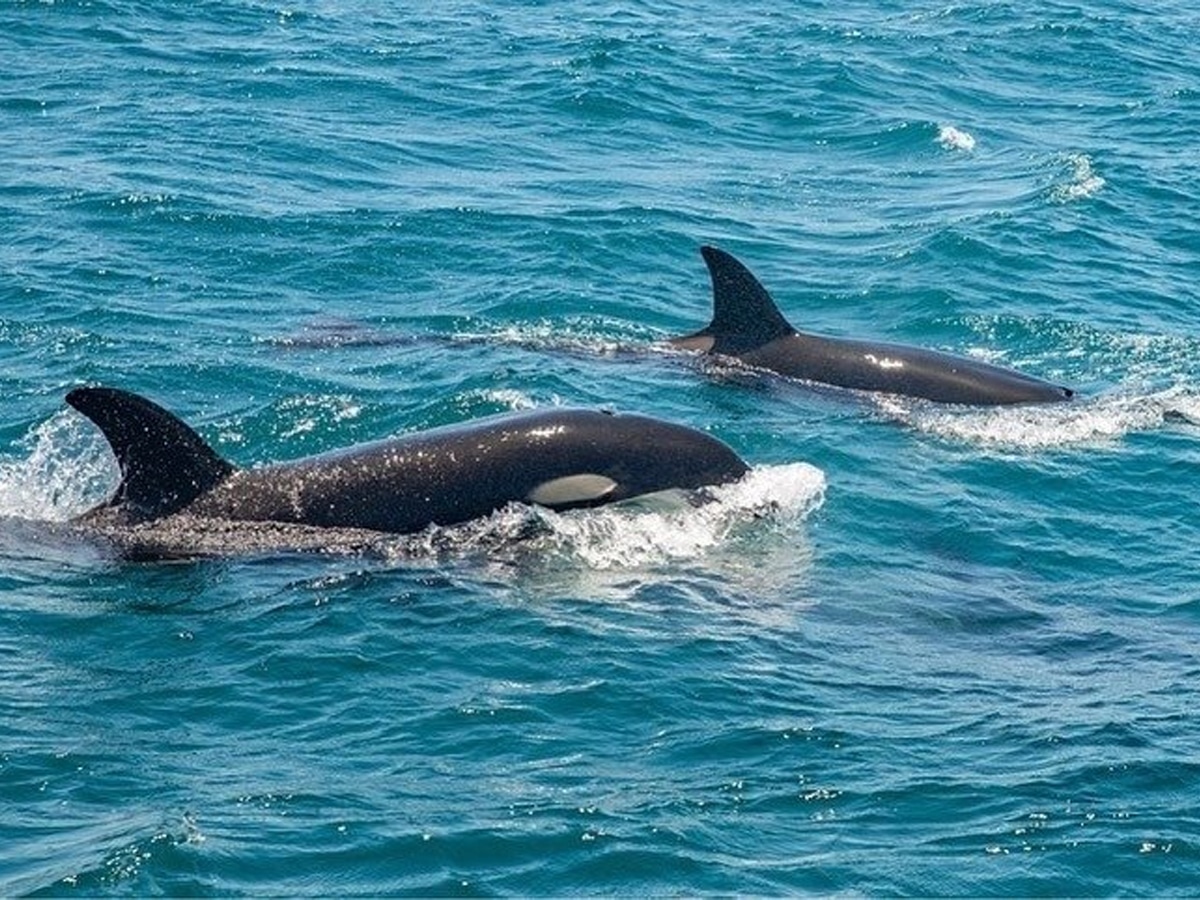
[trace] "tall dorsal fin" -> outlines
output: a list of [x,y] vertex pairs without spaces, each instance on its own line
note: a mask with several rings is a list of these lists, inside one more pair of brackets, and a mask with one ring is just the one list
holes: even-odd
[[753,349],[778,338],[794,334],[795,330],[783,317],[770,294],[754,275],[738,260],[730,254],[711,246],[702,246],[701,252],[710,272],[713,288],[714,315],[710,325],[700,334],[712,336],[714,353],[733,354]]
[[72,389],[65,400],[99,427],[113,450],[121,470],[121,483],[107,506],[123,507],[135,521],[149,520],[177,512],[230,475],[235,468],[222,458],[191,428],[176,416],[144,397],[115,388],[96,387]]

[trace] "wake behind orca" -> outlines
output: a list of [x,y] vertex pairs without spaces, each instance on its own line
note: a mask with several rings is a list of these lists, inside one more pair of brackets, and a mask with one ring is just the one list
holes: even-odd
[[234,521],[407,534],[435,525],[454,525],[483,517],[512,503],[534,504],[558,511],[592,507],[671,489],[692,490],[736,481],[750,470],[737,454],[719,440],[690,428],[642,416],[566,408],[553,408],[487,418],[283,463],[241,470],[222,458],[186,423],[145,397],[115,388],[87,387],[70,391],[66,402],[97,424],[115,454],[122,478],[112,497],[76,519],[74,524],[107,530],[136,528],[178,516],[219,530]]
[[796,331],[784,317],[766,289],[744,265],[730,254],[709,245],[700,249],[713,279],[714,315],[710,324],[697,333],[669,340],[672,346],[735,358],[746,365],[788,377],[840,387],[918,397],[942,403],[992,405],[1057,402],[1071,399],[1075,392],[1013,370],[938,351],[892,343],[825,337]]

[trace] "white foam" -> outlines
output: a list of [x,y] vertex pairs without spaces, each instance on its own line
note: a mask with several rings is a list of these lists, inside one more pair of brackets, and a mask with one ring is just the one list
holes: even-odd
[[886,415],[920,431],[946,439],[1005,449],[1032,450],[1109,443],[1132,433],[1156,428],[1173,419],[1200,425],[1200,394],[1185,386],[1155,392],[1113,394],[1065,403],[1024,406],[989,407],[985,409],[945,407],[893,397],[881,399],[878,404]]
[[1071,167],[1071,175],[1069,180],[1054,187],[1051,192],[1051,198],[1058,203],[1066,203],[1091,197],[1105,185],[1105,180],[1094,172],[1090,158],[1086,154],[1076,153],[1065,156],[1065,162]]
[[952,125],[945,124],[940,126],[937,138],[938,143],[947,150],[970,152],[976,148],[976,140],[973,135]]
[[657,336],[645,330],[637,330],[623,336],[612,336],[611,325],[596,321],[569,318],[563,321],[544,320],[503,326],[480,332],[460,331],[452,336],[452,340],[463,343],[479,343],[600,356],[640,355],[647,351],[647,345]]
[[13,459],[0,459],[0,515],[41,521],[62,522],[88,509],[115,490],[119,477],[114,458],[100,433],[79,415],[66,409],[33,428],[20,444],[29,454]]
[[699,557],[728,539],[739,526],[764,518],[778,525],[803,519],[823,503],[826,481],[822,471],[804,462],[756,468],[733,484],[705,490],[701,505],[680,502],[664,507],[661,496],[645,502],[604,507],[584,512],[557,514],[547,511],[542,515],[550,530],[545,542],[558,551],[594,569],[633,568]]

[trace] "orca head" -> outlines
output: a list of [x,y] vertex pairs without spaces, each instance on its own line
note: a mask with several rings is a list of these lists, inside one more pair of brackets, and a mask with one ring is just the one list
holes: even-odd
[[750,468],[734,450],[713,435],[688,426],[643,415],[605,411],[589,418],[589,428],[576,430],[582,457],[577,471],[542,483],[530,495],[531,500],[554,508],[591,507],[671,490],[689,491],[730,483],[745,475]]

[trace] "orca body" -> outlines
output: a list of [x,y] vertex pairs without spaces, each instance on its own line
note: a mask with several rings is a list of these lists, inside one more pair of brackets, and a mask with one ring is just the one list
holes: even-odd
[[167,410],[141,396],[113,388],[93,387],[72,390],[65,399],[100,428],[117,458],[122,480],[111,498],[76,521],[107,526],[139,525],[184,512],[194,519],[283,523],[408,534],[433,525],[454,525],[485,516],[513,502],[534,504],[557,510],[591,507],[670,489],[691,489],[733,482],[749,469],[729,447],[700,431],[646,417],[558,407],[492,417],[279,464],[240,470],[219,456],[194,430]]
[[892,343],[824,337],[797,331],[789,324],[766,289],[740,261],[724,251],[707,246],[700,249],[713,279],[714,315],[709,326],[695,334],[670,340],[673,346],[736,358],[746,365],[788,377],[840,387],[918,397],[941,403],[991,405],[1056,402],[1072,399],[1073,391],[1013,370],[938,351]]

